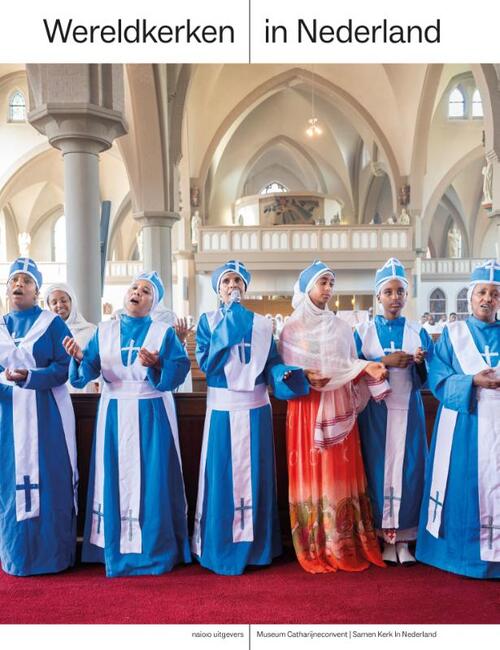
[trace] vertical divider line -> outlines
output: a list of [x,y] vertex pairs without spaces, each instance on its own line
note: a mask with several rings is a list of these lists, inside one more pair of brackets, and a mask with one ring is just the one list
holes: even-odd
[[251,40],[252,36],[251,25],[251,4],[252,0],[248,0],[248,35],[249,39],[248,46],[248,62],[250,65],[251,61]]

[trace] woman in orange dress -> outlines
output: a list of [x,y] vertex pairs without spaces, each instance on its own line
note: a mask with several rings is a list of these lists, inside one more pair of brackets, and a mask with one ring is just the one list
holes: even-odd
[[309,395],[289,402],[287,420],[287,441],[289,484],[289,503],[293,543],[299,563],[307,572],[326,573],[339,570],[360,571],[372,565],[384,566],[374,528],[361,451],[356,416],[370,397],[379,400],[387,395],[386,369],[382,364],[357,359],[351,327],[328,310],[328,301],[332,298],[335,275],[331,269],[318,260],[302,272],[296,285],[293,303],[294,311],[284,327],[280,338],[280,350],[285,361],[304,368],[312,389]]

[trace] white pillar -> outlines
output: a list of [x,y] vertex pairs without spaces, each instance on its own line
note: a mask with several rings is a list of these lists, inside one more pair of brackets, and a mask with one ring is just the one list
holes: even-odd
[[173,263],[172,254],[172,228],[174,224],[180,217],[176,212],[142,212],[134,214],[134,218],[141,224],[143,235],[143,263],[145,271],[155,271],[160,275],[165,287],[164,305],[168,308],[172,309],[172,294],[173,286],[172,267]]
[[65,153],[63,148],[67,259],[67,280],[77,296],[80,310],[90,322],[97,323],[101,320],[101,269],[100,246],[100,206],[99,183],[99,159],[96,152],[70,151]]
[[100,215],[99,171],[99,154],[111,147],[114,140],[127,132],[127,125],[123,115],[124,107],[123,66],[119,64],[27,64],[27,73],[30,90],[30,110],[28,121],[41,133],[45,135],[52,146],[62,151],[64,162],[64,182],[67,249],[67,277],[77,296],[81,311],[88,320],[98,323],[101,318],[100,241],[99,233]]

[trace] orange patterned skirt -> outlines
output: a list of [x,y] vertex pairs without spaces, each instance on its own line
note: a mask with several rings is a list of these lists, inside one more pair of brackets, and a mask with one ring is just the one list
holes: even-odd
[[293,544],[299,562],[306,571],[313,573],[334,572],[338,569],[349,571],[361,571],[369,567],[370,563],[384,567],[374,527],[370,502],[366,490],[366,480],[361,451],[357,423],[342,442],[324,449],[315,448],[313,442],[314,424],[321,396],[319,392],[312,390],[310,396],[288,402],[287,425],[287,444],[289,483],[289,503]]

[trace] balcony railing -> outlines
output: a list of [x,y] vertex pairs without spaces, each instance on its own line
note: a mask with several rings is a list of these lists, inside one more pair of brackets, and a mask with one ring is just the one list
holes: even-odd
[[474,269],[478,265],[487,260],[482,258],[465,258],[461,259],[443,258],[435,258],[433,259],[423,259],[421,263],[421,273],[422,277],[435,275],[440,276],[468,276]]
[[349,252],[375,251],[380,250],[389,251],[412,251],[412,230],[411,226],[385,225],[383,226],[317,226],[227,227],[207,226],[200,228],[200,240],[199,253],[237,252],[241,251],[261,253],[270,252],[330,251]]
[[[108,283],[118,283],[130,281],[143,270],[143,261],[110,261],[106,263],[105,280]],[[43,276],[44,281],[44,285],[46,285],[66,280],[66,263],[56,262],[39,262],[38,266]],[[0,283],[6,283],[10,266],[10,263],[4,262],[0,264]]]

